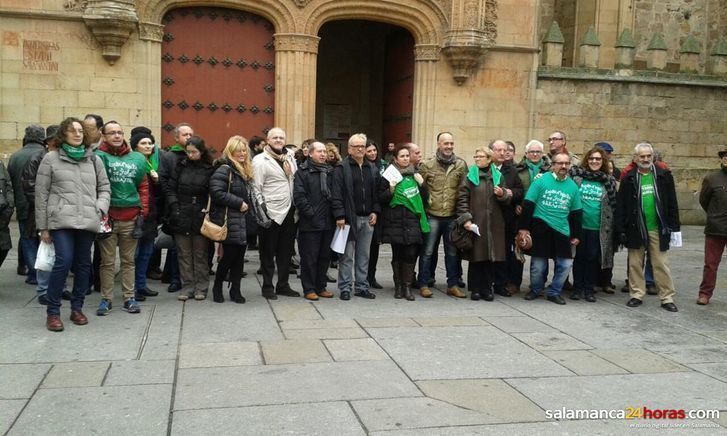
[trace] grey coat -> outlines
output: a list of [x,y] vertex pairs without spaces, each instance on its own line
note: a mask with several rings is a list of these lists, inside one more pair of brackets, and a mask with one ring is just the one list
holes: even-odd
[[93,150],[87,147],[85,157],[77,161],[68,157],[64,150],[52,151],[46,154],[41,163],[36,177],[35,194],[35,203],[36,225],[38,230],[74,229],[98,232],[102,213],[107,214],[110,201],[110,184],[103,164],[93,154]]

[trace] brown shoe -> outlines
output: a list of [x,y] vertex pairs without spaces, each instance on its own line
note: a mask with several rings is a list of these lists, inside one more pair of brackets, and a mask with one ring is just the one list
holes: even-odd
[[319,292],[318,295],[319,297],[326,298],[331,298],[335,295],[332,292],[324,289],[324,290]]
[[424,298],[431,298],[433,294],[429,287],[424,286],[420,288],[420,295]]
[[515,295],[515,294],[519,293],[519,287],[514,284],[510,283],[511,284],[507,284],[505,288],[507,292],[511,295]]
[[306,292],[304,298],[311,301],[317,301],[319,298],[317,293],[315,292]]
[[709,304],[709,297],[708,297],[705,295],[700,294],[698,298],[697,303],[699,305],[705,305]]
[[64,330],[64,327],[59,315],[48,315],[47,317],[46,326],[49,331],[59,332]]
[[454,286],[453,287],[449,287],[447,290],[447,295],[449,295],[458,298],[466,298],[466,296],[458,287]]
[[70,316],[70,320],[76,325],[84,325],[88,324],[88,320],[86,316],[80,311],[72,311]]

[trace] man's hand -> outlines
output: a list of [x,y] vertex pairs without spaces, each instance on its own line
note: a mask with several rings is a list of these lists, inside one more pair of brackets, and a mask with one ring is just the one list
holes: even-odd
[[249,207],[246,202],[243,201],[242,205],[241,205],[240,210],[242,213],[246,213],[244,212],[248,211]]
[[464,229],[468,231],[472,231],[471,230],[472,223],[470,219],[463,224]]
[[520,205],[516,205],[515,208],[515,212],[517,216],[521,215],[523,210],[522,206]]
[[570,244],[574,246],[580,245],[579,244],[580,242],[578,238],[573,238],[570,240]]
[[52,243],[52,239],[48,230],[42,230],[40,233],[40,239],[44,242],[49,244]]
[[495,186],[494,189],[494,193],[498,198],[503,196],[504,194],[504,189],[499,186]]
[[424,181],[423,177],[419,173],[415,173],[413,176],[415,181],[416,181],[419,186],[423,185]]
[[369,225],[371,226],[375,226],[377,221],[377,216],[375,213],[371,213],[369,216]]
[[336,225],[339,229],[343,229],[345,226],[345,219],[339,219],[337,220],[336,221]]

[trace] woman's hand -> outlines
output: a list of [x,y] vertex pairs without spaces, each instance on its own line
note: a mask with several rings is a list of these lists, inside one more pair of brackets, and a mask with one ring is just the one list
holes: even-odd
[[502,197],[504,194],[504,189],[499,186],[495,186],[494,189],[494,194],[498,197]]
[[159,178],[159,177],[158,173],[154,170],[150,170],[149,173],[150,176],[154,182],[158,182]]
[[423,177],[418,173],[415,173],[413,176],[415,180],[419,186],[423,185],[424,181]]
[[52,241],[50,234],[48,230],[43,230],[41,231],[40,232],[40,239],[44,242],[49,244],[53,242]]
[[248,211],[249,208],[246,202],[243,201],[243,202],[240,208],[240,211],[243,213],[247,211]]
[[471,230],[472,223],[470,219],[463,224],[464,229],[468,231],[472,231]]

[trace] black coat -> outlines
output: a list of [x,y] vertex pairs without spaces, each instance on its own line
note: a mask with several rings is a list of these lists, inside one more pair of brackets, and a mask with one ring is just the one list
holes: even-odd
[[510,162],[506,162],[501,167],[502,179],[501,186],[511,190],[512,196],[508,202],[498,202],[500,208],[505,221],[506,233],[513,234],[517,232],[517,216],[514,208],[522,203],[524,196],[524,188],[516,166]]
[[[212,200],[210,218],[215,224],[222,225],[224,221],[225,210],[227,209],[227,237],[222,244],[247,245],[246,216],[248,212],[239,211],[244,201],[250,208],[249,183],[244,179],[235,166],[225,159],[219,159],[216,168],[209,181],[209,190]],[[232,175],[230,183],[230,172]]]
[[322,174],[321,170],[312,165],[307,161],[300,165],[295,174],[293,194],[293,201],[299,215],[298,227],[298,231],[304,232],[309,231],[322,231],[329,230],[334,228],[334,219],[331,207],[331,197],[333,182],[333,169],[327,165],[327,176],[326,181],[328,186],[329,194],[328,198],[324,197],[321,187],[321,178]]
[[[341,161],[334,169],[334,175],[332,195],[332,209],[334,217],[339,218],[344,218],[347,224],[354,226],[356,225],[356,206],[353,193],[354,185],[351,168],[353,159],[349,156]],[[379,175],[378,168],[365,158],[362,167],[363,183],[369,199],[371,200],[371,212],[378,215],[381,211],[377,193]],[[349,234],[349,240],[355,240],[356,232],[351,231]]]
[[167,186],[167,203],[169,207],[168,224],[173,233],[186,235],[199,234],[204,215],[202,211],[206,206],[208,199],[208,181],[214,170],[213,166],[200,160],[191,161],[186,158],[179,162],[172,173]]
[[144,223],[142,227],[143,231],[143,239],[154,239],[158,234],[157,228],[160,221],[160,213],[163,209],[160,204],[162,199],[161,192],[161,186],[159,182],[154,182],[151,177],[147,175],[149,183],[149,209],[148,214],[144,219]]
[[[617,207],[615,213],[615,232],[627,248],[636,249],[648,246],[648,237],[645,220],[642,212],[638,172],[639,168],[635,167],[623,176],[617,196]],[[659,166],[653,166],[655,185],[655,201],[659,225],[660,251],[668,251],[672,232],[680,232],[680,222],[674,180],[670,170]]]
[[[404,245],[423,244],[424,239],[420,224],[420,217],[402,205],[398,205],[390,208],[389,204],[393,196],[393,192],[391,191],[389,181],[381,176],[379,183],[378,195],[382,210],[379,224],[381,232],[381,242],[386,243]],[[425,184],[419,187],[419,191],[422,198],[423,204],[427,204],[428,198],[428,192]]]

